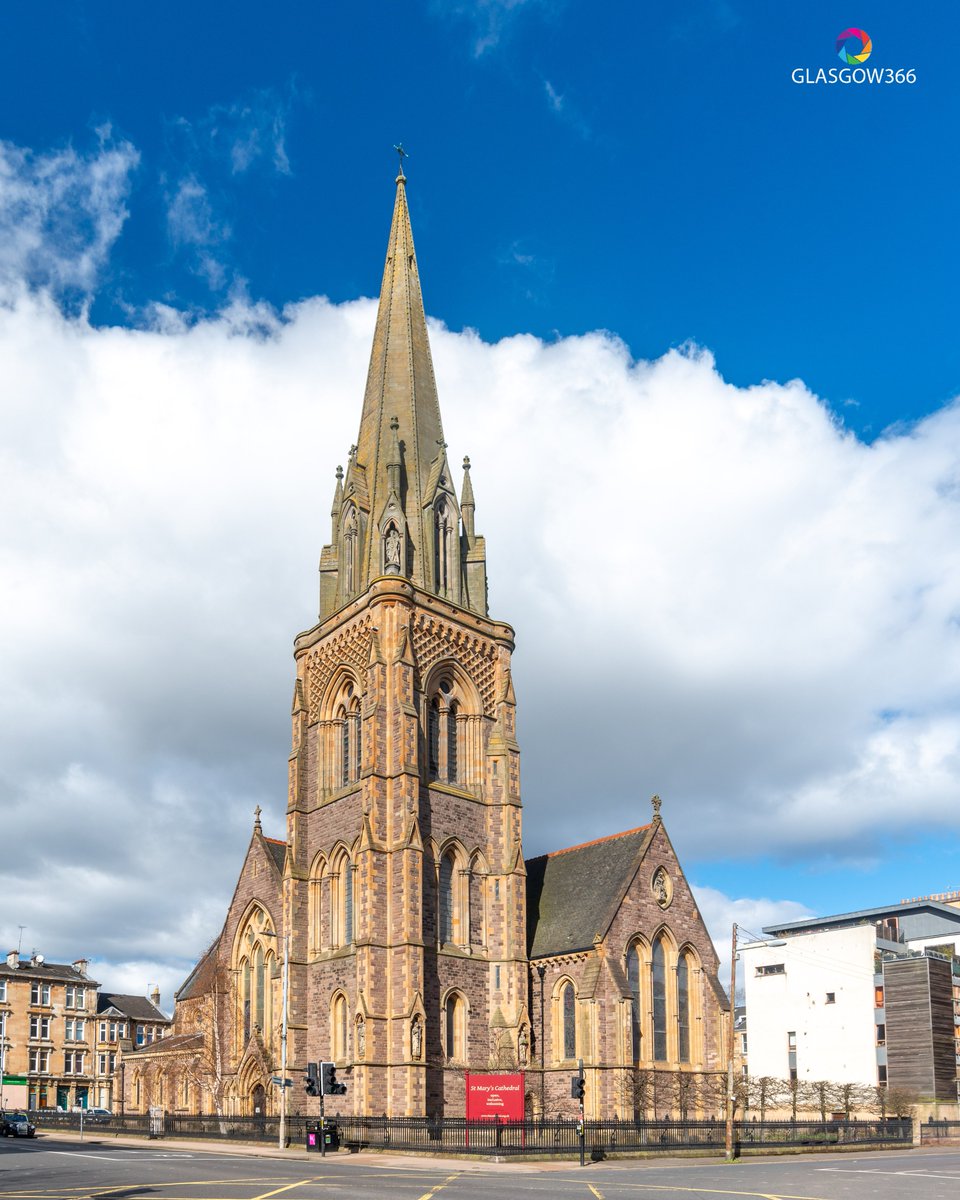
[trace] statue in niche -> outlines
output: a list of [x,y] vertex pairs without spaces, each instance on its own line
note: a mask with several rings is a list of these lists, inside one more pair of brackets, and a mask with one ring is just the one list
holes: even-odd
[[423,1032],[421,1019],[419,1015],[414,1017],[411,1026],[411,1057],[415,1060],[420,1061],[422,1054],[422,1048]]
[[528,1036],[526,1027],[525,1026],[520,1029],[518,1040],[518,1059],[519,1065],[524,1066],[527,1064],[528,1045]]
[[666,871],[663,867],[659,867],[654,874],[652,881],[652,889],[654,897],[658,905],[662,908],[668,907],[672,898],[670,881]]
[[357,1058],[362,1060],[365,1056],[365,1023],[364,1019],[361,1015],[357,1021],[356,1039],[357,1051]]
[[386,573],[399,573],[401,558],[401,537],[395,526],[390,526],[384,541],[384,557]]

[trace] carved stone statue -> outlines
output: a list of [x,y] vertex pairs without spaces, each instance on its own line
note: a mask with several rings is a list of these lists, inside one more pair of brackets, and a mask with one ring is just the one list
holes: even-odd
[[518,1037],[518,1061],[521,1066],[527,1065],[528,1045],[528,1036],[526,1027],[525,1026],[520,1029]]
[[395,526],[391,526],[385,538],[384,546],[385,566],[387,573],[398,573],[400,568],[401,537]]
[[423,1035],[422,1022],[419,1015],[414,1017],[411,1026],[411,1057],[415,1060],[420,1060],[422,1053],[422,1039]]
[[657,903],[661,908],[665,908],[670,904],[671,898],[671,889],[668,875],[663,867],[659,867],[654,874],[651,883],[653,894]]
[[357,1056],[359,1060],[365,1058],[365,1022],[362,1016],[357,1021],[356,1039],[357,1047]]

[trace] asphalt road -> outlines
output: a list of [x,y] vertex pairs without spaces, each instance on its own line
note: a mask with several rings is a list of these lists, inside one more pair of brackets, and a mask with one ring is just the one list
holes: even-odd
[[659,1161],[607,1161],[580,1169],[567,1163],[503,1164],[368,1157],[285,1158],[150,1145],[141,1147],[99,1141],[79,1143],[48,1135],[33,1141],[6,1139],[0,1142],[0,1199],[5,1200],[207,1200],[367,1200],[468,1200],[683,1200],[732,1198],[763,1200],[956,1200],[960,1194],[960,1151],[931,1150],[750,1160],[728,1165],[713,1160]]

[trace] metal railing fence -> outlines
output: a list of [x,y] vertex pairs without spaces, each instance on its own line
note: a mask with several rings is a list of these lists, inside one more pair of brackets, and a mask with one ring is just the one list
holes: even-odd
[[[468,1122],[462,1118],[336,1116],[341,1146],[354,1150],[364,1148],[425,1153],[492,1156],[573,1156],[579,1153],[578,1123],[574,1120],[552,1119],[517,1122]],[[822,1121],[735,1121],[734,1136],[738,1152],[789,1147],[821,1148],[852,1145],[913,1144],[913,1125],[910,1119]],[[587,1154],[596,1159],[619,1154],[683,1151],[723,1153],[725,1128],[722,1121],[629,1121],[585,1121],[584,1138]],[[120,1134],[275,1143],[280,1135],[278,1116],[227,1116],[166,1113],[159,1124],[146,1115],[132,1114],[85,1122],[85,1129],[92,1134]],[[80,1129],[80,1114],[49,1113],[41,1110],[30,1115],[42,1130]],[[287,1116],[287,1134],[291,1145],[305,1145],[308,1130],[318,1125],[317,1117],[296,1114]],[[954,1137],[960,1136],[960,1122],[940,1122],[936,1127],[955,1126]]]

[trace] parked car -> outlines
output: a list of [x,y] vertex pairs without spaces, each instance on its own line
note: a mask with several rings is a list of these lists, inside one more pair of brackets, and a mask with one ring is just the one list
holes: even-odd
[[5,1112],[0,1115],[0,1135],[5,1136],[36,1137],[36,1126],[29,1121],[26,1112]]
[[112,1111],[108,1109],[99,1107],[92,1107],[85,1110],[84,1117],[84,1121],[97,1123],[110,1121],[113,1117]]

